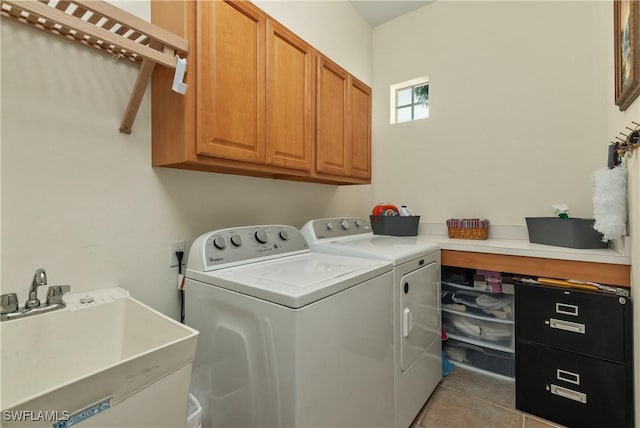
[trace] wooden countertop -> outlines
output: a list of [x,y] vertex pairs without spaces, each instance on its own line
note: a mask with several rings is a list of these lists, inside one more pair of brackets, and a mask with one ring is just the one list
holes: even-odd
[[450,239],[446,236],[432,235],[419,235],[419,239],[438,243],[442,250],[442,265],[471,268],[535,276],[596,282],[630,288],[630,257],[613,249],[575,249],[535,244],[519,239],[498,239],[476,240]]
[[572,279],[584,281],[591,281],[599,283],[624,287],[630,287],[630,265],[553,259],[536,257],[483,253],[442,249],[441,254],[441,265],[471,268],[519,274],[562,279]]

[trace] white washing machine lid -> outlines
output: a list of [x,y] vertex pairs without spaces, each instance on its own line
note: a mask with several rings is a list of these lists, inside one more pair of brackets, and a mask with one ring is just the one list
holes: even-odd
[[334,254],[378,259],[391,261],[395,266],[440,250],[439,244],[421,237],[399,237],[383,235],[369,235],[365,237],[355,237],[341,238],[327,242],[326,240],[313,243],[310,243],[312,251],[320,251]]
[[300,308],[306,305],[361,283],[392,270],[392,265],[387,261],[309,252],[302,254],[285,257],[207,272],[187,270],[187,277],[192,279],[293,308]]

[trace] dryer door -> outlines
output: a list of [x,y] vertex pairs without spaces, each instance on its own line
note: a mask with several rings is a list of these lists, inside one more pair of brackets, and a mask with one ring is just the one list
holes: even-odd
[[401,324],[400,328],[401,338],[401,369],[404,373],[435,340],[441,340],[439,276],[438,264],[434,262],[403,276],[400,283],[401,291]]

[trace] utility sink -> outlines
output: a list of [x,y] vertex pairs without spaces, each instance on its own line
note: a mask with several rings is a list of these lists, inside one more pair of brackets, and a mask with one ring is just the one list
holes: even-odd
[[[65,296],[66,309],[0,323],[1,357],[1,423],[2,427],[29,426],[66,427],[81,422],[83,426],[185,426],[189,385],[198,332],[167,317],[130,297],[128,291],[118,288],[113,288]],[[153,421],[155,412],[160,416],[157,423]]]

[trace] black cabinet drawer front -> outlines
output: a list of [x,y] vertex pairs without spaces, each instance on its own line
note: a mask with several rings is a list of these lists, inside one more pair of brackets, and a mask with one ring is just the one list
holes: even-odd
[[627,398],[630,388],[631,372],[626,365],[528,343],[518,343],[516,369],[516,407],[520,410],[572,427],[626,427],[632,424],[632,402]]
[[628,316],[631,312],[631,303],[628,298],[612,295],[532,285],[520,284],[516,288],[516,334],[518,339],[616,361],[626,361],[625,341],[630,338]]

